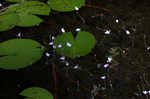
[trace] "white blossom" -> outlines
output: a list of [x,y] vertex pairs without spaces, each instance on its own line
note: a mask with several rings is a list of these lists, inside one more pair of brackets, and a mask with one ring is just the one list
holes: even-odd
[[130,31],[129,30],[125,30],[126,34],[129,35],[130,35]]
[[72,44],[68,42],[65,44],[69,47],[73,46],[72,45]]
[[65,56],[63,56],[58,59],[62,60],[65,60]]
[[63,28],[61,28],[61,32],[64,33],[65,31],[65,29]]
[[79,28],[76,28],[75,31],[78,32],[82,29]]
[[61,48],[63,46],[60,44],[59,43],[58,48]]
[[48,58],[50,55],[47,51],[45,54]]
[[108,35],[111,33],[111,30],[106,30],[104,33]]
[[80,9],[76,6],[74,7],[77,12],[78,10]]

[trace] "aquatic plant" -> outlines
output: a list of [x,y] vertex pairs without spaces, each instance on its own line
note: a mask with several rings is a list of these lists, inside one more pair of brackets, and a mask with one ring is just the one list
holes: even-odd
[[74,38],[71,32],[66,32],[62,34],[57,36],[54,42],[54,44],[56,47],[56,52],[60,53],[61,55],[69,57],[74,58],[78,56],[84,56],[88,54],[95,45],[96,41],[94,36],[90,33],[85,31],[79,31],[81,32],[77,32],[77,36]]
[[5,31],[11,29],[16,26],[26,27],[33,26],[42,22],[44,21],[40,18],[35,15],[49,15],[51,9],[61,12],[69,12],[75,10],[77,10],[84,5],[85,1],[86,0],[77,0],[79,1],[73,0],[48,0],[48,4],[43,3],[43,2],[28,0],[8,0],[6,1],[13,2],[18,2],[20,3],[13,4],[6,8],[7,9],[2,9],[0,15],[0,31]]
[[26,27],[33,26],[42,22],[43,20],[36,16],[34,15],[49,15],[50,9],[45,3],[36,1],[24,1],[24,2],[16,4],[11,5],[4,11],[0,13],[0,31],[5,31],[11,29],[16,26]]
[[63,12],[69,12],[75,10],[77,10],[83,6],[84,6],[85,2],[85,0],[48,0],[48,3],[51,8],[56,11]]
[[31,65],[40,59],[42,55],[45,50],[45,48],[39,43],[33,40],[29,39],[10,39],[12,40],[5,41],[1,43],[0,44],[0,68],[12,70],[13,69],[18,69],[23,68],[27,66]]
[[25,99],[53,99],[53,97],[51,93],[47,90],[43,88],[37,87],[32,87],[30,88],[24,89],[19,95],[26,97]]

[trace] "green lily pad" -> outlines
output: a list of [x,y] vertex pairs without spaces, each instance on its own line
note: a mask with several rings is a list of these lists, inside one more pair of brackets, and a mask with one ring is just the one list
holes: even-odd
[[17,25],[18,26],[26,27],[31,26],[33,26],[42,22],[43,20],[36,16],[37,15],[49,15],[50,11],[50,7],[46,4],[42,2],[36,1],[24,1],[24,2],[16,4],[14,4],[8,7],[4,12],[0,13],[0,31],[7,30],[8,30],[12,28]]
[[85,0],[48,0],[48,3],[53,10],[63,12],[67,12],[75,10],[75,8],[82,8],[80,7],[84,6],[85,2]]
[[[22,0],[5,0],[8,2],[20,2]],[[32,0],[23,0],[26,1],[34,1]]]
[[18,69],[26,67],[38,61],[41,57],[45,49],[44,48],[41,44],[33,40],[29,39],[14,39],[10,40],[0,43],[0,68],[7,69]]
[[28,97],[24,99],[53,99],[53,97],[51,93],[47,90],[43,88],[37,87],[30,87],[32,88],[28,88],[24,90],[19,94],[22,96]]
[[14,27],[15,27],[15,26],[17,22],[18,18],[16,14],[11,14],[7,13],[9,14],[4,14],[0,15],[0,31],[3,31],[11,29]]
[[38,24],[42,22],[43,20],[38,17],[34,15],[25,14],[24,12],[24,14],[20,14],[20,20],[17,24],[17,26],[27,27],[30,26],[35,26],[33,25]]
[[5,0],[8,2],[20,2],[20,0]]
[[96,41],[94,36],[90,33],[85,31],[81,31],[80,33],[79,31],[76,37],[77,38],[74,38],[71,32],[65,32],[64,34],[60,35],[57,36],[54,42],[54,44],[56,47],[56,52],[60,53],[61,55],[66,56],[72,58],[74,58],[78,56],[84,56],[88,54],[92,49],[95,45]]

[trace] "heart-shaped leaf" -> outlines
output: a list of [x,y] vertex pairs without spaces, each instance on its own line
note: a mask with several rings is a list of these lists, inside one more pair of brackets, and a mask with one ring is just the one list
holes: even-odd
[[37,87],[30,87],[32,88],[28,88],[24,90],[19,94],[22,96],[28,97],[24,99],[53,99],[53,97],[51,93],[47,90],[43,88]]
[[81,8],[83,5],[84,7],[85,1],[86,0],[48,0],[48,3],[52,9],[58,11],[63,12],[67,12],[72,11],[76,9]]
[[74,38],[71,32],[67,32],[61,35],[57,36],[54,42],[54,44],[56,47],[56,51],[62,55],[69,57],[74,58],[77,56],[84,56],[88,54],[94,46],[96,42],[95,38],[94,37],[91,33],[83,31],[80,32],[79,31],[76,37],[77,38]]
[[39,43],[33,40],[29,39],[13,39],[11,40],[10,40],[0,43],[0,68],[7,69],[18,69],[23,68],[30,65],[34,63],[40,59],[44,51],[44,47]]

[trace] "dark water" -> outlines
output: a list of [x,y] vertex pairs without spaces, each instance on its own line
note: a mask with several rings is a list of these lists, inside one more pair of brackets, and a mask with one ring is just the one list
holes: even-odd
[[[49,16],[39,16],[46,21],[37,26],[25,28],[16,27],[8,31],[2,32],[0,34],[0,42],[10,39],[14,38],[18,38],[17,35],[20,31],[22,34],[22,38],[29,38],[37,41],[44,45],[47,49],[40,61],[27,68],[12,71],[0,69],[0,99],[24,99],[19,94],[23,89],[34,86],[42,87],[47,89],[57,96],[57,99],[150,99],[150,78],[149,80],[150,74],[150,34],[150,1],[148,0],[87,0],[85,7],[81,8],[78,12],[62,13],[52,11]],[[59,59],[61,56],[55,53],[52,47],[48,45],[49,41],[50,43],[49,34],[55,36],[61,33],[61,28],[63,28],[67,31],[72,31],[74,34],[76,28],[80,28],[83,30],[91,32],[96,38],[97,42],[95,47],[92,52],[85,56],[74,59],[67,58],[63,61]],[[57,81],[56,84],[57,89],[54,86],[54,77],[52,71],[52,65],[55,66],[56,76]],[[113,57],[111,63],[107,62],[108,56],[116,55],[117,52],[117,56]],[[111,48],[118,50],[114,53],[110,54]],[[50,57],[45,56],[46,51],[50,53]],[[105,68],[104,65],[109,63],[109,67]],[[110,34],[105,34],[106,31],[110,31]],[[69,66],[66,66],[66,63],[69,63]]]

